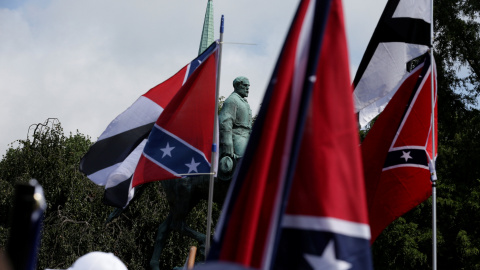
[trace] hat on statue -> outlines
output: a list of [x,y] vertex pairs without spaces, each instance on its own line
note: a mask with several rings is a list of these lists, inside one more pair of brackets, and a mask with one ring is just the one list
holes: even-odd
[[219,164],[218,178],[222,180],[229,180],[232,178],[234,170],[236,165],[236,161],[230,157],[229,156],[225,156],[220,159]]

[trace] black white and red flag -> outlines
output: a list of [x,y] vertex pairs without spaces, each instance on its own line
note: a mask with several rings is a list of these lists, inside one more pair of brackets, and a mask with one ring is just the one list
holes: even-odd
[[134,102],[128,109],[114,119],[82,158],[80,164],[80,171],[86,175],[92,181],[98,185],[105,186],[104,203],[116,207],[125,207],[133,197],[134,191],[131,186],[132,176],[151,130],[157,120],[164,109],[203,61],[219,48],[216,41],[200,55],[185,66],[170,78],[151,89]]
[[383,110],[398,89],[410,75],[408,63],[426,53],[431,43],[431,0],[389,0],[376,27],[359,66],[354,81],[354,97],[355,109],[359,116],[359,124],[364,127]]
[[234,265],[238,267],[260,269],[372,269],[370,246],[370,234],[357,128],[354,114],[342,6],[341,0],[301,0],[258,114],[245,154],[235,172],[215,235],[206,266],[222,264]]
[[[367,195],[372,241],[393,221],[430,197],[432,193],[431,182],[431,169],[434,164],[432,134],[437,138],[437,128],[436,85],[435,64],[431,62],[428,52],[421,60],[423,62],[411,71],[410,75],[406,78],[385,109],[380,115],[368,133],[361,146]],[[432,77],[434,85],[435,92],[432,96]],[[434,125],[432,125],[432,113],[434,113]],[[436,144],[434,153],[438,153]],[[436,105],[432,109],[432,104]]]

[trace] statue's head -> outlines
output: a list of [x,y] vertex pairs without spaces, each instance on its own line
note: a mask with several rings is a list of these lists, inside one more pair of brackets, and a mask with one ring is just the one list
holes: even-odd
[[234,91],[242,97],[244,98],[248,97],[249,89],[250,84],[248,79],[246,77],[240,76],[236,78],[235,78],[233,82]]

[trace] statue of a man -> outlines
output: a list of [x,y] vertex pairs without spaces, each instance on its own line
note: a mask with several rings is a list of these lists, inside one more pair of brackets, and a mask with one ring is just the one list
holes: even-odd
[[237,160],[243,156],[250,134],[252,126],[252,112],[246,98],[248,96],[250,84],[248,79],[246,77],[240,76],[233,81],[234,92],[224,101],[223,106],[220,112],[219,117],[220,152],[219,177],[224,180],[229,180],[231,177]]

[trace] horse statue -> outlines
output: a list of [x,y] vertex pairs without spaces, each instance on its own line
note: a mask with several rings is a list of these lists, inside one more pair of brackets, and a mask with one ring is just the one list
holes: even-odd
[[[172,179],[159,181],[166,195],[167,201],[169,205],[169,212],[165,220],[159,225],[154,245],[154,250],[150,262],[150,266],[152,270],[159,270],[159,260],[171,232],[175,231],[182,235],[190,237],[198,242],[200,257],[205,257],[205,249],[206,235],[194,230],[187,225],[186,221],[187,217],[192,210],[202,200],[208,200],[209,186],[210,176],[206,175],[202,176],[189,177],[178,179]],[[225,199],[231,180],[222,180],[215,176],[214,181],[214,186],[213,202],[221,205]],[[116,218],[125,210],[121,208],[117,208],[108,216],[106,224]],[[141,185],[135,195],[136,199],[142,194],[146,185]]]
[[[220,144],[220,158],[218,176],[214,180],[214,188],[213,201],[222,205],[226,196],[237,161],[242,157],[251,131],[252,123],[252,112],[246,99],[250,85],[249,81],[246,77],[240,76],[233,81],[234,91],[224,102],[219,114]],[[198,242],[199,246],[200,256],[204,256],[206,238],[205,234],[196,231],[186,225],[186,218],[193,208],[202,200],[208,200],[210,175],[194,176],[177,179],[164,180],[160,182],[165,192],[170,209],[167,218],[162,222],[158,228],[154,246],[154,250],[150,262],[150,266],[152,270],[159,270],[159,259],[171,232],[175,231],[181,234],[192,238]],[[120,215],[123,209],[118,208],[111,213],[106,222],[109,222]],[[138,197],[142,192],[144,187],[140,187],[135,197]]]

